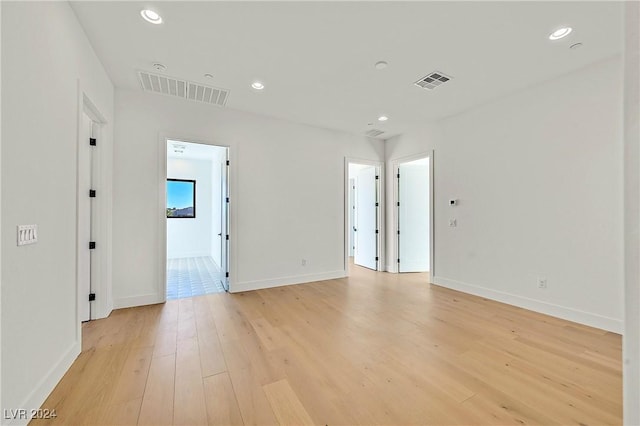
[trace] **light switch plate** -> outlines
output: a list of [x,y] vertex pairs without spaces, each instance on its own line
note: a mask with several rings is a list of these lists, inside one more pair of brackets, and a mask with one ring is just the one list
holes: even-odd
[[17,245],[19,246],[36,243],[38,240],[38,226],[34,224],[35,225],[19,225],[17,228]]

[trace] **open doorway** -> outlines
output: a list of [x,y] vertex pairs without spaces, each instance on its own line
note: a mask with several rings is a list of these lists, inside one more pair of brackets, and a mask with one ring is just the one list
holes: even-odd
[[383,269],[382,264],[382,219],[383,203],[381,178],[382,174],[382,164],[378,163],[359,160],[347,160],[346,175],[346,236],[347,248],[346,271],[352,265],[359,266],[378,271]]
[[228,148],[169,139],[166,146],[166,294],[167,300],[228,291]]
[[432,169],[432,153],[423,155],[394,162],[396,183],[395,200],[396,209],[395,214],[396,236],[397,234],[396,249],[397,272],[430,272],[433,276],[433,231],[432,220],[433,216]]

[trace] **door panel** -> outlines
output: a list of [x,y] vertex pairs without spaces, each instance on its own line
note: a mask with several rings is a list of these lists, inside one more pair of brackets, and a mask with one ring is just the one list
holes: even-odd
[[372,166],[358,172],[355,182],[356,186],[355,195],[356,199],[355,236],[355,264],[376,270],[377,268],[377,240],[378,234],[376,233],[377,225],[377,206],[376,208],[377,195],[376,168]]
[[78,215],[77,219],[78,259],[78,312],[80,321],[88,321],[90,318],[90,306],[89,297],[91,281],[91,252],[89,249],[89,243],[91,240],[91,198],[89,198],[89,191],[91,188],[91,148],[89,144],[89,140],[91,136],[92,122],[90,118],[85,114],[83,114],[78,156]]
[[414,162],[399,165],[399,172],[400,176],[398,196],[400,204],[398,208],[398,228],[400,232],[398,236],[399,258],[399,272],[428,272],[430,267],[429,240],[430,225],[429,216],[429,162]]
[[229,223],[228,219],[229,207],[229,203],[225,201],[229,195],[228,192],[228,183],[229,167],[227,164],[228,152],[224,161],[223,159],[221,170],[222,170],[221,177],[221,196],[222,194],[221,205],[222,209],[221,216],[221,230],[222,235],[221,240],[221,256],[222,282],[225,289],[227,292],[229,289],[229,281],[227,274],[229,271],[229,242],[226,237],[229,233]]

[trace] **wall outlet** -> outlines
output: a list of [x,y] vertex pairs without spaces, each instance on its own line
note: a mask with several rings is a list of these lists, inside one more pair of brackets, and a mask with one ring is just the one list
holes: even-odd
[[19,246],[36,243],[38,240],[38,225],[19,225],[17,228],[17,245]]
[[301,264],[302,266],[306,266],[307,264],[307,260],[305,259],[301,259]]
[[537,280],[537,284],[538,288],[542,289],[546,289],[547,287],[547,278],[542,277],[538,277]]
[[457,227],[457,220],[452,218],[452,219],[449,220],[449,226],[452,227]]

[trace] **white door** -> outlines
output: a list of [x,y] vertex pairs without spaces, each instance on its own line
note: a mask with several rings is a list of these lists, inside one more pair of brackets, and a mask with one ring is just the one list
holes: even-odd
[[428,272],[430,267],[429,238],[430,227],[429,212],[429,202],[430,198],[429,189],[429,167],[428,158],[399,165],[398,200],[398,243],[399,251],[398,255],[399,263],[398,272]]
[[349,231],[348,229],[349,241],[348,239],[349,248],[348,246],[349,257],[354,257],[355,251],[355,215],[356,211],[355,200],[355,179],[349,179],[349,195],[348,199],[349,205]]
[[229,233],[228,220],[228,215],[229,203],[227,200],[229,196],[228,191],[228,172],[229,167],[227,157],[228,159],[228,151],[225,160],[223,160],[221,168],[222,171],[221,176],[221,205],[222,209],[221,214],[221,261],[220,265],[221,269],[221,280],[226,291],[229,291],[229,281],[228,277],[229,267],[229,252],[229,241],[227,237]]
[[356,188],[355,192],[356,200],[355,237],[356,241],[355,248],[356,246],[354,264],[377,270],[377,239],[378,235],[377,230],[377,191],[376,168],[372,166],[363,169],[358,172],[355,180]]
[[81,133],[78,150],[78,185],[77,189],[78,193],[77,198],[78,211],[77,220],[77,238],[78,262],[77,266],[78,286],[78,303],[79,317],[81,321],[86,321],[90,320],[90,306],[89,297],[91,285],[91,252],[89,249],[89,243],[91,239],[91,199],[88,194],[91,188],[91,162],[92,158],[91,147],[89,143],[92,133],[93,121],[84,113],[82,119]]

